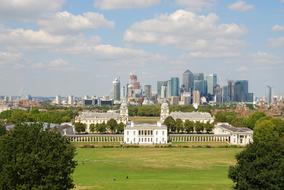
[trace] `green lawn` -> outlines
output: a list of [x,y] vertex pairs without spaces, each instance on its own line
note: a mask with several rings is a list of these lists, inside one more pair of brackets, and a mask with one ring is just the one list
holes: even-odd
[[[232,183],[227,177],[228,167],[235,163],[234,156],[243,149],[237,148],[150,148],[95,148],[91,149],[85,148],[77,148],[77,155],[78,165],[74,174],[74,179],[78,189],[86,189],[129,190],[170,190],[174,189],[183,190],[214,190],[212,189],[220,190],[231,189]],[[127,175],[129,179],[125,179]]]

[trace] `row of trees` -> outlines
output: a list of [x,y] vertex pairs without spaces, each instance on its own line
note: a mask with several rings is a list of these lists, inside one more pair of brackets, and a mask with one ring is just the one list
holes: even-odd
[[40,111],[37,109],[27,110],[29,111],[21,110],[8,110],[0,113],[0,118],[1,120],[5,120],[6,123],[21,124],[19,123],[30,122],[39,122],[56,123],[58,124],[66,122],[70,122],[76,115],[77,113],[78,112],[70,109],[64,110],[58,110]]
[[[107,133],[107,132],[120,134],[123,133],[125,125],[126,124],[121,123],[117,123],[117,121],[113,119],[111,119],[106,123],[104,122],[100,124],[91,124],[89,127],[89,131],[92,133]],[[86,131],[87,125],[82,123],[74,123],[76,132],[81,133],[85,133]]]
[[236,113],[234,112],[229,112],[221,111],[223,112],[218,112],[215,116],[215,121],[218,122],[226,122],[232,124],[233,126],[240,127],[247,127],[251,129],[253,129],[256,124],[256,122],[262,118],[263,118],[267,116],[262,112],[254,112],[249,115],[250,116],[244,117],[238,117]]
[[186,133],[188,134],[196,132],[197,133],[202,133],[206,132],[207,133],[211,133],[214,127],[214,125],[210,123],[192,122],[194,121],[187,120],[186,119],[184,123],[181,119],[176,119],[176,120],[172,117],[170,116],[165,119],[164,123],[168,128],[168,132],[171,133]]
[[283,120],[268,117],[264,117],[256,121],[254,128],[254,135],[253,137],[254,143],[249,145],[245,150],[236,156],[237,160],[237,164],[235,166],[231,166],[229,170],[229,177],[233,180],[234,184],[234,189],[241,190],[245,189],[258,190],[268,190],[266,189],[280,190],[284,189],[284,122]]

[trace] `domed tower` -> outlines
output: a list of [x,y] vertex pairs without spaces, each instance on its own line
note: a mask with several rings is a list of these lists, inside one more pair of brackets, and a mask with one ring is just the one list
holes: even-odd
[[164,101],[161,106],[161,107],[160,122],[163,123],[165,119],[169,116],[169,106],[167,102],[165,101]]
[[127,124],[128,120],[128,106],[126,102],[124,100],[121,104],[120,109],[120,121],[125,124]]

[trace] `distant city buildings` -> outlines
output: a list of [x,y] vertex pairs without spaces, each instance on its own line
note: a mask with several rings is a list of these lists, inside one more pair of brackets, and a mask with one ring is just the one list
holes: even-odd
[[113,98],[114,102],[119,102],[121,99],[121,92],[120,81],[117,77],[113,82]]

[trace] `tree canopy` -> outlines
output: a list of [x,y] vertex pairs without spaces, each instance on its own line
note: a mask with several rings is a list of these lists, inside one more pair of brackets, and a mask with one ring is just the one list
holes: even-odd
[[262,118],[256,122],[254,129],[254,138],[253,136],[254,143],[249,145],[246,149],[237,156],[237,165],[229,168],[229,176],[235,184],[234,188],[240,190],[246,189],[257,190],[268,190],[266,189],[280,190],[284,189],[284,123],[282,120],[271,118]]
[[66,190],[74,187],[71,175],[73,173],[76,163],[74,160],[75,150],[68,140],[57,132],[49,130],[44,131],[40,124],[33,124],[31,125],[17,125],[12,131],[1,137],[0,144],[0,189],[10,190],[21,189],[43,189]]

